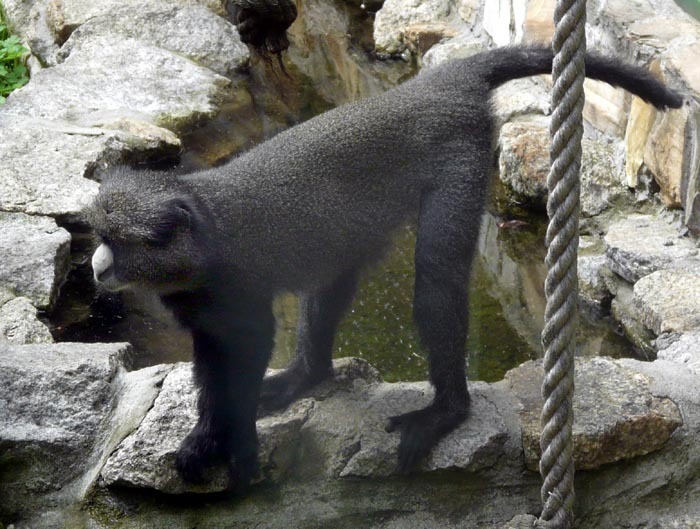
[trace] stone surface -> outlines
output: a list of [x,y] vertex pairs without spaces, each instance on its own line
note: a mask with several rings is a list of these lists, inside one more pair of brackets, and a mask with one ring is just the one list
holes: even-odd
[[64,42],[74,30],[91,19],[117,10],[124,7],[137,11],[147,8],[151,5],[202,5],[208,7],[214,11],[223,14],[223,9],[220,0],[157,0],[153,2],[146,2],[139,0],[48,0],[47,16],[49,27],[59,41]]
[[603,316],[609,306],[611,299],[611,294],[602,276],[601,271],[605,269],[607,261],[604,255],[585,255],[579,255],[578,262],[578,291],[579,299],[591,310],[594,315]]
[[53,339],[51,334],[47,326],[37,318],[37,311],[28,298],[23,297],[19,297],[0,305],[0,339],[4,339],[12,343],[19,344],[52,343]]
[[[196,423],[196,391],[192,382],[192,365],[183,363],[176,366],[165,378],[162,388],[152,407],[135,432],[124,440],[109,458],[102,471],[102,478],[107,485],[115,484],[149,488],[169,493],[222,491],[228,487],[228,474],[224,467],[212,469],[208,477],[211,481],[205,485],[186,484],[176,471],[174,464],[176,451],[182,441]],[[301,400],[280,416],[266,417],[257,422],[260,441],[260,460],[263,478],[271,479],[275,476],[283,475],[296,458],[293,449],[301,427],[313,405],[310,400]]]
[[643,277],[634,286],[634,302],[638,309],[642,323],[657,335],[664,333],[678,333],[689,332],[700,329],[700,264],[692,273],[669,270],[659,270]]
[[[657,397],[650,390],[652,379],[634,372],[609,359],[595,358],[582,362],[577,362],[575,381],[573,438],[574,442],[574,461],[577,469],[594,469],[606,464],[659,450],[668,440],[671,435],[683,422],[678,408],[670,399]],[[522,436],[526,465],[533,471],[538,469],[540,450],[539,440],[541,432],[540,416],[542,407],[542,398],[540,392],[542,373],[541,361],[530,361],[507,373],[506,379],[522,404]]]
[[421,62],[423,68],[430,68],[448,61],[469,57],[486,49],[483,39],[474,36],[470,33],[465,32],[455,37],[437,44],[429,49],[423,56]]
[[[398,436],[384,431],[384,424],[388,416],[427,405],[432,398],[432,391],[427,383],[383,384],[379,382],[375,371],[358,359],[342,359],[335,362],[336,378],[315,389],[311,398],[300,400],[284,412],[258,420],[262,480],[277,482],[294,470],[309,478],[330,477],[386,477],[396,473]],[[195,392],[191,380],[191,364],[180,364],[165,379],[161,393],[137,431],[126,439],[108,460],[102,472],[104,483],[150,488],[169,493],[218,491],[226,488],[228,479],[224,468],[211,469],[210,483],[203,485],[185,484],[174,469],[174,457],[179,444],[196,422]],[[459,468],[474,471],[495,465],[509,434],[486,384],[474,384],[472,398],[473,418],[442,441],[423,465],[424,470]]]
[[624,138],[626,155],[625,169],[626,181],[627,186],[631,188],[636,188],[638,181],[638,174],[644,160],[647,142],[658,112],[654,107],[635,96],[632,100]]
[[55,301],[58,291],[66,276],[70,267],[70,234],[64,229],[58,227],[53,219],[22,214],[0,212],[0,247],[3,257],[0,263],[0,285],[18,296],[27,297],[36,308],[50,308]]
[[671,343],[666,345],[658,351],[657,359],[664,360],[682,364],[700,377],[700,331],[696,330],[683,334],[678,337]]
[[189,58],[201,65],[205,66],[222,75],[232,75],[247,65],[249,58],[248,48],[240,40],[237,30],[234,26],[205,7],[200,5],[181,6],[170,3],[154,3],[138,9],[131,6],[120,8],[92,17],[74,31],[61,49],[58,56],[59,60],[65,60],[79,44],[95,37],[111,36],[115,40],[126,38],[135,38],[153,45]]
[[609,226],[607,234],[605,235],[606,253],[610,269],[630,283],[635,283],[641,278],[657,270],[664,269],[690,270],[699,269],[700,263],[698,248],[692,239],[680,235],[677,227],[651,215],[642,215],[634,214],[626,217]]
[[554,18],[553,16],[556,0],[532,0],[528,3],[524,27],[523,41],[527,43],[551,43],[554,32]]
[[377,12],[374,25],[374,37],[376,50],[380,53],[394,55],[402,52],[407,46],[405,35],[407,28],[419,24],[438,24],[445,28],[449,28],[456,15],[449,0],[431,0],[427,1],[415,0],[385,0],[382,9]]
[[588,79],[584,82],[585,100],[583,118],[599,130],[614,136],[622,138],[625,133],[631,95],[623,89],[614,87],[601,81]]
[[484,4],[483,26],[485,30],[491,37],[497,46],[505,46],[512,43],[521,41],[524,33],[524,24],[526,20],[528,2],[524,0],[493,0]]
[[689,118],[690,109],[685,107],[680,109],[660,113],[650,131],[644,155],[644,163],[649,167],[661,189],[660,194],[665,204],[672,207],[679,207],[683,205],[682,189],[684,176],[683,155],[686,148],[686,124]]
[[56,65],[56,54],[59,48],[56,42],[55,36],[51,31],[47,22],[47,0],[3,0],[2,5],[7,18],[14,34],[17,34],[28,47],[33,55],[38,58],[41,64],[49,66]]
[[525,78],[508,82],[493,91],[492,100],[494,115],[498,126],[510,121],[515,121],[519,118],[528,119],[527,115],[545,115],[549,114],[550,97],[549,93],[541,79],[537,78]]
[[17,116],[69,121],[87,127],[98,126],[109,119],[130,118],[149,122],[174,130],[180,129],[216,112],[218,99],[231,83],[227,79],[172,53],[134,39],[127,38],[116,40],[110,37],[95,37],[75,47],[68,59],[55,67],[37,72],[26,86],[10,95],[2,109],[2,114]]
[[[500,149],[499,160],[500,178],[515,194],[516,199],[539,208],[545,208],[547,194],[546,181],[549,170],[549,153],[550,143],[548,118],[540,117],[533,117],[505,124],[502,128],[499,143]],[[598,215],[626,194],[626,190],[619,184],[622,178],[622,167],[613,145],[601,143],[584,137],[582,145],[581,196],[581,212],[587,216]]]
[[40,344],[19,346],[0,341],[0,445],[12,457],[5,461],[3,485],[0,489],[0,503],[6,513],[23,511],[40,496],[47,494],[58,496],[85,471],[103,422],[112,409],[116,389],[114,384],[120,366],[125,362],[129,351],[128,344]]

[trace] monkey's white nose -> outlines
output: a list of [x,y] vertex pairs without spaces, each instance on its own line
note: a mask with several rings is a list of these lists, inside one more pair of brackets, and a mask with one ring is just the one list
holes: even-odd
[[113,254],[108,245],[102,243],[96,250],[92,258],[92,263],[94,278],[96,282],[101,282],[101,278],[104,279],[103,276],[106,272],[111,271],[114,264]]

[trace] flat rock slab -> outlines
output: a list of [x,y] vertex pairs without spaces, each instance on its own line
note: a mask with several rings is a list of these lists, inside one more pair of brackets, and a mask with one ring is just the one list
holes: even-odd
[[[573,434],[575,465],[577,469],[593,469],[609,463],[649,453],[661,448],[671,435],[682,423],[680,411],[674,402],[667,398],[655,396],[650,389],[653,381],[648,377],[624,367],[614,361],[602,357],[576,363]],[[522,421],[522,440],[527,468],[535,471],[538,469],[540,454],[539,438],[541,433],[540,416],[543,402],[540,393],[543,372],[542,361],[530,361],[511,371],[505,377],[523,406],[520,414]]]
[[[375,371],[361,368],[365,363],[356,359],[336,361],[336,379],[320,385],[311,397],[302,399],[283,412],[260,419],[257,424],[260,443],[261,480],[277,482],[292,471],[315,477],[380,477],[395,474],[397,465],[398,433],[385,433],[384,427],[387,417],[427,405],[432,400],[432,391],[427,383],[387,384],[378,382]],[[191,379],[191,364],[181,364],[169,374],[154,405],[135,433],[125,439],[108,460],[102,472],[104,483],[150,488],[169,493],[222,491],[229,485],[225,468],[212,468],[207,485],[190,485],[183,482],[174,468],[175,451],[196,421],[195,391]],[[424,465],[424,470],[462,468],[472,471],[492,465],[501,454],[508,432],[494,404],[488,398],[488,391],[481,391],[478,385],[472,391],[472,418],[442,441]]]
[[693,269],[700,270],[699,250],[696,245],[690,238],[681,236],[675,226],[651,215],[630,215],[611,225],[605,237],[606,255],[611,270],[632,284],[641,278],[657,270],[664,269],[688,270]]
[[88,20],[73,32],[58,54],[59,60],[66,59],[79,44],[92,38],[110,35],[117,41],[127,37],[137,39],[192,59],[199,64],[205,66],[222,75],[232,75],[248,64],[250,50],[241,42],[237,28],[202,5],[178,6],[168,3],[153,3],[137,9],[132,6],[114,9],[107,14],[103,13]]
[[231,85],[228,79],[171,52],[135,39],[115,39],[111,37],[95,37],[79,44],[62,64],[37,72],[26,86],[10,95],[2,110],[5,115],[61,120],[88,127],[97,126],[116,117],[138,119],[176,131],[215,113],[221,92]]
[[639,280],[634,286],[634,303],[640,319],[644,326],[653,331],[657,336],[663,333],[682,333],[700,330],[700,264],[694,273],[670,270],[659,270],[648,275]]
[[46,217],[31,216],[20,213],[8,213],[0,212],[0,251],[2,255],[0,262],[0,287],[11,292],[15,295],[28,298],[36,308],[48,308],[52,306],[56,298],[58,291],[70,268],[70,235],[65,229],[58,227],[53,219]]

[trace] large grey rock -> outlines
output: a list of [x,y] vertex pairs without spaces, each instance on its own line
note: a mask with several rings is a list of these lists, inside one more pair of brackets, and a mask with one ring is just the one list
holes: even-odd
[[[577,362],[575,380],[573,440],[575,465],[577,469],[591,469],[606,464],[659,450],[683,422],[678,408],[670,399],[654,396],[650,390],[652,379],[638,374],[609,359],[593,358],[583,362]],[[541,361],[530,361],[509,372],[506,377],[513,391],[518,397],[523,407],[521,411],[523,448],[527,467],[537,471],[540,457],[540,446],[539,441],[542,429],[540,419],[543,402],[540,391],[543,372]]]
[[700,329],[700,266],[692,273],[669,270],[659,270],[648,275],[639,280],[634,286],[634,302],[639,312],[640,318],[643,324],[657,335],[664,333],[677,333],[690,332]]
[[37,318],[37,309],[33,306],[28,298],[23,297],[19,297],[0,305],[0,340],[4,339],[12,343],[19,344],[52,343],[53,339],[51,334],[47,326]]
[[[548,118],[536,116],[531,118],[508,123],[502,127],[499,141],[500,151],[499,160],[500,178],[514,193],[516,198],[539,208],[545,207],[547,194],[546,181],[550,166],[549,159],[550,139]],[[599,142],[585,137],[582,142],[581,199],[581,212],[587,216],[595,216],[606,210],[628,192],[621,184],[623,172],[621,162],[613,145]],[[537,105],[537,97],[533,103]]]
[[76,46],[69,57],[60,65],[37,72],[26,86],[10,95],[2,110],[2,114],[67,121],[80,126],[92,127],[120,118],[128,118],[149,122],[175,131],[215,113],[223,90],[230,86],[229,80],[178,55],[134,39],[115,39],[111,37],[95,37]]
[[133,6],[118,8],[91,18],[75,30],[59,52],[59,60],[65,59],[81,43],[95,37],[110,36],[116,40],[124,38],[135,38],[186,57],[222,75],[232,75],[248,64],[249,56],[248,48],[241,42],[237,28],[202,5],[178,6],[170,2],[154,2],[136,10]]
[[29,298],[36,308],[48,308],[52,306],[70,267],[70,234],[64,229],[58,227],[53,219],[16,213],[0,213],[0,247],[3,257],[0,263],[0,285],[17,295]]
[[218,13],[223,13],[222,0],[158,0],[154,1],[130,0],[47,0],[47,16],[49,26],[52,32],[60,42],[65,41],[74,30],[91,19],[116,11],[122,8],[127,7],[135,11],[146,9],[153,5],[203,5]]
[[609,226],[607,234],[605,235],[606,253],[610,269],[629,282],[634,283],[641,278],[657,270],[663,269],[688,270],[700,270],[699,250],[692,239],[680,235],[677,227],[656,216],[635,214],[626,217]]
[[29,120],[8,116],[0,108],[0,134],[4,138],[0,145],[0,157],[4,160],[0,170],[0,210],[61,217],[70,220],[75,219],[83,207],[92,201],[98,191],[98,183],[90,179],[97,169],[137,156],[141,159],[156,155],[162,157],[179,152],[181,142],[172,132],[143,121],[105,115],[100,127],[82,127],[63,121]]
[[74,482],[85,472],[102,424],[112,409],[116,390],[115,382],[120,366],[124,364],[129,349],[127,344],[40,344],[19,346],[0,341],[0,447],[8,455],[0,495],[0,503],[7,512],[23,511],[40,496],[48,494],[60,496],[63,488]]

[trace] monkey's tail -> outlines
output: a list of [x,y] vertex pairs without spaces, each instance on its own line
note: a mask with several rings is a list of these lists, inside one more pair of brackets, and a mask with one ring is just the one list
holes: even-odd
[[[585,71],[586,77],[602,81],[614,86],[619,86],[650,103],[660,109],[681,107],[683,103],[682,96],[665,85],[644,68],[624,63],[614,58],[587,53],[585,57]],[[550,47],[540,46],[531,47],[507,47],[493,50],[483,53],[485,77],[492,89],[510,80],[541,74],[552,73],[553,52]],[[476,61],[478,56],[472,56]]]

